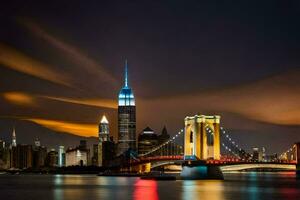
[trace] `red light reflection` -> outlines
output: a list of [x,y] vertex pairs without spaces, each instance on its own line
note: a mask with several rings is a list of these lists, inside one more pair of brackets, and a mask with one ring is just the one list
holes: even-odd
[[137,180],[134,186],[134,199],[137,200],[157,200],[159,199],[157,189],[157,182],[153,180],[147,180],[137,179]]

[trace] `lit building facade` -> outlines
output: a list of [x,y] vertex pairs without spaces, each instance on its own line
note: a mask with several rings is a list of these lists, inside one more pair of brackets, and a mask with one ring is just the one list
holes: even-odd
[[205,115],[196,115],[194,116],[188,116],[185,118],[184,141],[184,153],[185,159],[195,159],[195,158],[203,160],[209,159],[213,159],[220,160],[220,116],[216,115],[209,116]]
[[88,160],[88,152],[89,151],[78,148],[74,148],[76,149],[68,149],[66,152],[66,166],[87,166]]
[[104,141],[109,141],[109,123],[105,115],[104,114],[100,122],[99,127],[99,143],[103,142]]
[[130,149],[134,151],[136,150],[136,113],[135,100],[133,92],[131,88],[129,87],[128,82],[128,77],[127,60],[125,63],[125,78],[124,85],[119,94],[118,101],[118,154],[121,154]]
[[15,128],[13,128],[12,137],[12,147],[16,147],[17,145],[16,139],[16,135]]
[[94,147],[94,155],[96,154],[96,156],[94,156],[94,159],[96,160],[97,166],[108,166],[110,159],[111,161],[115,154],[115,147],[114,142],[110,139],[109,134],[109,122],[104,114],[99,125],[99,142],[97,146],[98,147]]
[[59,146],[58,155],[58,166],[61,167],[65,166],[65,153],[64,146]]

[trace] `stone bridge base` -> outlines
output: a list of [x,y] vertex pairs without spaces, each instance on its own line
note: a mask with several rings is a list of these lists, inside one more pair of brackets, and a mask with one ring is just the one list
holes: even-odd
[[181,179],[186,180],[193,180],[210,179],[214,179],[223,180],[224,178],[221,170],[219,166],[213,165],[209,165],[205,163],[207,162],[201,161],[185,161],[182,166]]

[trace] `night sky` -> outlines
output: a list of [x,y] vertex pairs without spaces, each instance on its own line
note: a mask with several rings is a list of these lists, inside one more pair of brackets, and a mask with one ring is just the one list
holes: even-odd
[[148,125],[159,134],[165,124],[172,135],[183,127],[183,120],[186,115],[205,114],[219,114],[224,127],[242,147],[248,150],[255,146],[266,147],[267,153],[282,152],[300,139],[300,1],[251,1],[231,2],[169,0],[171,1],[118,1],[11,1],[0,4],[0,107],[1,135],[10,135],[13,124],[23,123],[18,128],[17,134],[26,134],[27,138],[39,137],[38,131],[24,128],[26,122],[35,123],[56,132],[61,132],[84,136],[97,136],[97,126],[102,114],[106,114],[110,122],[112,135],[117,136],[117,95],[123,84],[124,62],[128,58],[129,68],[129,85],[133,88],[137,105],[137,134]]

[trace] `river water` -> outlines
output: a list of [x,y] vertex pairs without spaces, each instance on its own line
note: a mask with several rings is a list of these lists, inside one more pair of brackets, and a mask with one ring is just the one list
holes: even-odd
[[219,199],[237,200],[252,199],[250,200],[266,199],[294,199],[300,200],[300,181],[293,172],[275,173],[267,173],[250,172],[246,173],[235,173],[225,174],[225,180],[171,181],[160,181],[142,180],[138,178],[128,177],[99,177],[95,175],[0,175],[0,200],[24,199],[33,200],[37,199],[42,200],[54,199],[57,200],[67,200],[108,199],[119,200],[126,199],[147,200],[164,199],[168,200],[179,199],[187,199],[191,200],[196,199],[221,200]]

